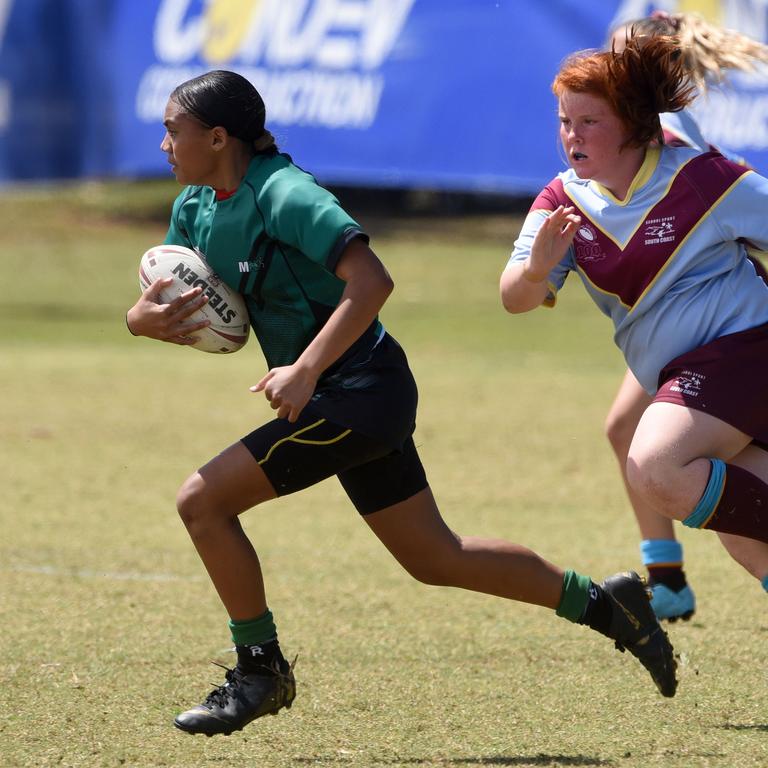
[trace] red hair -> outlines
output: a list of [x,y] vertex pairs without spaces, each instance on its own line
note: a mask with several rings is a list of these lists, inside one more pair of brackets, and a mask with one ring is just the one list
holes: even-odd
[[615,113],[629,129],[630,136],[625,145],[639,147],[661,139],[659,113],[683,110],[695,97],[696,89],[684,64],[678,41],[671,36],[630,38],[622,52],[581,51],[567,58],[553,81],[552,90],[559,97],[566,91],[591,94],[605,99]]

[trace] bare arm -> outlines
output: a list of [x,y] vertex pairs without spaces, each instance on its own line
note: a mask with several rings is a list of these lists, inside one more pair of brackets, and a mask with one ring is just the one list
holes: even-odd
[[335,270],[336,275],[345,281],[346,285],[338,305],[324,326],[293,365],[271,369],[250,391],[264,391],[278,417],[294,422],[314,391],[319,375],[341,356],[363,333],[371,324],[393,289],[393,282],[383,265],[364,241],[356,237],[345,248]]
[[549,292],[547,279],[552,269],[562,260],[571,244],[581,220],[572,207],[560,206],[543,221],[534,239],[530,255],[526,261],[509,265],[502,274],[500,282],[501,299],[504,307],[509,313],[522,313],[534,309],[543,303]]

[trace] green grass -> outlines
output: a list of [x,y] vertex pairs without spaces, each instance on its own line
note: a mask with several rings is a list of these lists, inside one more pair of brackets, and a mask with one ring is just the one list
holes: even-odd
[[[669,702],[658,696],[638,663],[595,634],[562,621],[542,609],[412,582],[370,534],[333,480],[248,513],[244,523],[262,557],[270,600],[287,654],[298,654],[299,697],[290,713],[260,721],[228,739],[191,738],[170,727],[173,714],[200,699],[220,676],[207,659],[230,661],[225,617],[173,507],[175,490],[188,473],[272,413],[248,388],[265,370],[256,346],[224,358],[130,337],[123,316],[137,295],[137,264],[142,251],[161,240],[173,186],[151,183],[126,189],[104,186],[30,190],[0,199],[5,292],[0,308],[0,462],[3,484],[0,506],[0,766],[154,767],[441,766],[764,767],[768,762],[768,707],[765,700],[766,597],[758,585],[726,557],[713,535],[681,531],[701,609],[692,622],[669,628],[681,662],[679,695]],[[508,537],[563,565],[600,577],[625,567],[639,567],[636,530],[601,425],[623,369],[607,326],[574,280],[555,310],[508,317],[499,307],[496,285],[520,218],[389,219],[358,213],[398,285],[382,319],[408,351],[422,394],[416,439],[444,516],[459,533]]]

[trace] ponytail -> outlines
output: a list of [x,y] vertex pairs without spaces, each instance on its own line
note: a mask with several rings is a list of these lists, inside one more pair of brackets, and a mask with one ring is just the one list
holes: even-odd
[[682,52],[684,63],[696,87],[703,93],[710,84],[724,83],[729,70],[755,72],[757,63],[768,63],[768,46],[742,33],[712,24],[696,13],[679,13],[673,14],[657,11],[649,16],[629,22],[621,27],[627,30],[627,38],[667,36],[674,37]]
[[264,153],[277,152],[278,149],[275,138],[271,132],[265,128],[260,136],[252,142],[254,151],[257,153]]

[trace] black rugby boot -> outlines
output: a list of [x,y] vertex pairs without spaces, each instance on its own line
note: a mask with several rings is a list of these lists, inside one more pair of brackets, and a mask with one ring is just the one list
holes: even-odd
[[268,714],[276,715],[281,708],[289,709],[295,697],[296,686],[291,664],[281,658],[274,660],[271,668],[262,668],[263,672],[245,671],[237,665],[233,670],[218,664],[226,670],[226,682],[212,691],[202,703],[178,715],[173,722],[176,727],[191,734],[202,733],[209,737],[218,734],[228,735],[242,728],[253,720]]
[[677,666],[672,646],[667,635],[661,627],[650,603],[651,595],[640,576],[633,571],[616,574],[605,579],[600,586],[614,602],[614,609],[608,633],[610,638],[615,639],[616,648],[621,651],[627,650],[638,659],[648,671],[661,694],[666,697],[674,697],[677,686],[676,670]]

